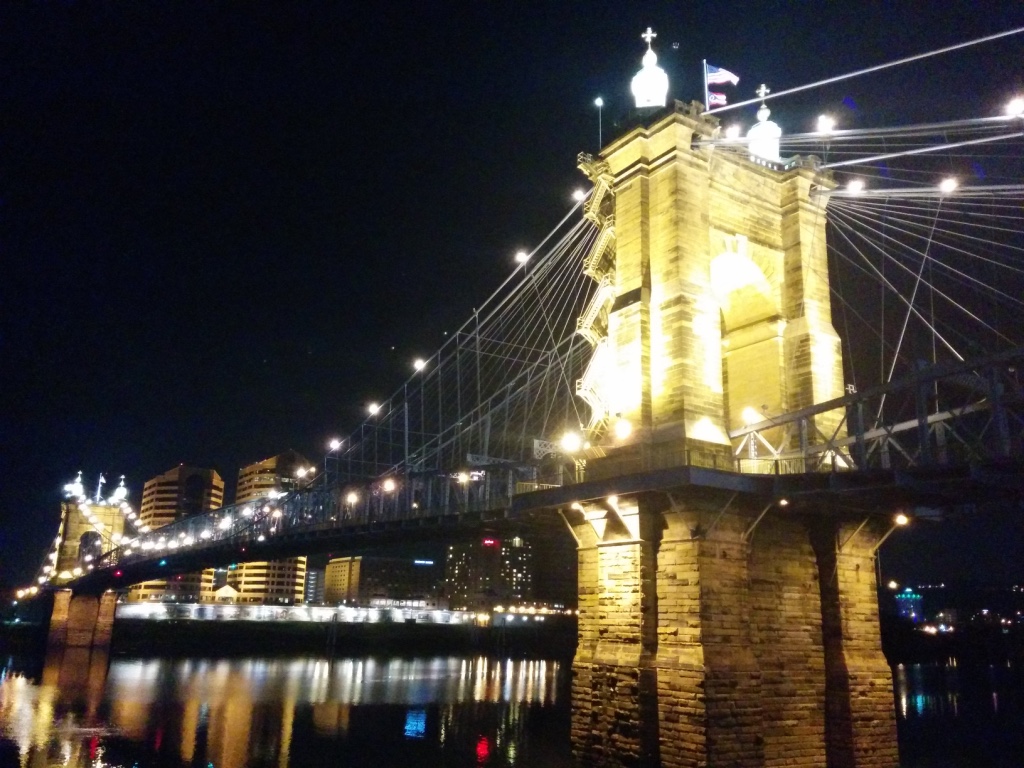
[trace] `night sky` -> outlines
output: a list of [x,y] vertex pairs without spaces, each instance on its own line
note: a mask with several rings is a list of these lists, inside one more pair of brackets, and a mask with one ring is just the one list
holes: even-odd
[[[0,8],[0,341],[0,584],[29,579],[57,530],[59,490],[81,468],[88,482],[125,474],[137,504],[144,480],[181,462],[218,469],[232,490],[238,466],[293,448],[315,460],[328,438],[355,428],[369,399],[385,397],[401,384],[414,357],[431,353],[513,267],[513,252],[534,246],[572,205],[570,193],[584,181],[574,164],[577,152],[597,150],[597,95],[604,97],[604,139],[612,137],[645,46],[639,35],[649,24],[658,34],[654,47],[671,80],[670,98],[701,98],[701,58],[741,75],[732,100],[749,99],[760,82],[782,89],[1024,25],[1024,5],[1017,1],[974,3],[703,2],[633,3],[591,0],[585,3],[4,3]],[[788,132],[808,130],[819,111],[836,109],[846,128],[994,114],[1024,83],[1021,35],[772,102],[773,117]],[[980,560],[1006,578],[1021,576],[1020,523],[961,525],[962,557],[950,559],[939,534],[901,532],[885,550],[902,577],[949,578]],[[735,116],[752,122],[752,107]]]

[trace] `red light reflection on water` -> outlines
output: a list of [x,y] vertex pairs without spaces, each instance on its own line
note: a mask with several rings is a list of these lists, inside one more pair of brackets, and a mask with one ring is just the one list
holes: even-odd
[[477,765],[484,765],[487,761],[490,755],[490,746],[488,738],[482,734],[478,740],[476,746]]

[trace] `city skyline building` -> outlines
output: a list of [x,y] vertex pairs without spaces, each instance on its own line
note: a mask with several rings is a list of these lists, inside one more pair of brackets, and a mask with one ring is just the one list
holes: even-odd
[[330,604],[346,603],[361,605],[379,604],[384,605],[414,603],[421,607],[440,607],[438,600],[443,580],[443,569],[434,560],[403,557],[354,556],[335,558],[329,561],[325,570],[323,603]]
[[[279,560],[242,563],[228,573],[228,584],[237,590],[239,603],[293,604],[303,602],[306,577],[306,557],[295,557]],[[250,464],[239,469],[235,498],[236,505],[257,501],[275,494],[286,493],[302,487],[314,471],[310,462],[294,450],[289,450],[277,455]]]
[[315,568],[309,567],[307,563],[303,601],[308,604],[320,604],[324,603],[325,597],[325,576],[326,572],[325,568]]
[[[139,515],[141,524],[153,530],[190,516],[206,512],[224,506],[224,481],[216,470],[194,467],[183,463],[144,482]],[[168,580],[155,580],[138,584],[130,588],[127,599],[131,602],[155,600],[160,601],[194,602],[199,600],[202,574],[198,572],[178,575]]]
[[493,535],[449,545],[445,569],[445,594],[452,609],[491,609],[496,605],[512,605],[533,599],[533,562],[531,546],[523,537],[516,535],[502,540]]
[[908,587],[895,595],[897,607],[897,615],[903,618],[908,619],[916,623],[923,620],[923,596]]

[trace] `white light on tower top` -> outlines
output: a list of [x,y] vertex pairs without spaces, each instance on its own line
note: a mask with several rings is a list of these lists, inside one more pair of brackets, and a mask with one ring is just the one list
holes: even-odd
[[80,470],[75,480],[65,485],[64,488],[65,493],[69,498],[84,499],[85,495],[84,486],[82,482],[82,473]]
[[657,107],[665,107],[668,89],[668,78],[664,70],[657,66],[657,57],[650,44],[656,35],[649,26],[645,33],[641,37],[648,43],[648,49],[643,57],[641,70],[634,76],[631,86],[631,90],[635,98],[636,108]]
[[749,153],[752,157],[759,158],[773,162],[780,162],[780,146],[781,128],[775,123],[769,120],[770,111],[765,103],[765,99],[770,90],[766,85],[762,84],[756,91],[757,95],[762,99],[762,103],[757,113],[758,122],[747,132]]
[[115,490],[112,496],[108,499],[108,503],[112,505],[119,505],[127,499],[128,491],[125,485],[125,476],[121,474],[119,486]]

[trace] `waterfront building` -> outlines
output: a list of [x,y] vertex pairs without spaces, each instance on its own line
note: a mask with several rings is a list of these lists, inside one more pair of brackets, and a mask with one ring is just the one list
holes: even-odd
[[[216,470],[180,465],[145,481],[139,515],[142,524],[153,530],[190,516],[207,512],[223,506],[224,492],[224,482]],[[128,601],[164,600],[182,602],[193,602],[199,600],[202,573],[180,574],[168,580],[156,580],[135,585],[129,590]]]
[[448,549],[445,573],[445,591],[451,607],[458,609],[490,609],[497,605],[514,605],[533,599],[533,573],[532,550],[528,542],[520,536],[513,536],[502,540],[490,535],[479,539],[451,544]]
[[923,620],[923,597],[908,587],[896,594],[897,612],[900,617],[916,622]]
[[229,568],[225,567],[219,567],[217,568],[205,569],[202,573],[200,592],[200,602],[218,602],[218,595],[221,589],[228,585],[228,580]]
[[313,568],[307,567],[304,594],[304,601],[308,604],[323,604],[325,597],[325,592],[324,581],[326,572],[324,568]]
[[[295,557],[276,561],[239,563],[237,568],[228,572],[228,583],[238,591],[238,603],[292,604],[302,602],[305,588],[306,570],[306,557]],[[277,494],[296,490],[310,478],[311,464],[294,450],[247,465],[239,470],[235,501],[238,504],[256,501]]]
[[332,559],[327,565],[324,578],[324,602],[328,604],[345,603],[363,605],[377,604],[384,605],[414,603],[421,607],[438,608],[438,595],[443,573],[441,568],[432,560],[425,559],[357,556]]

